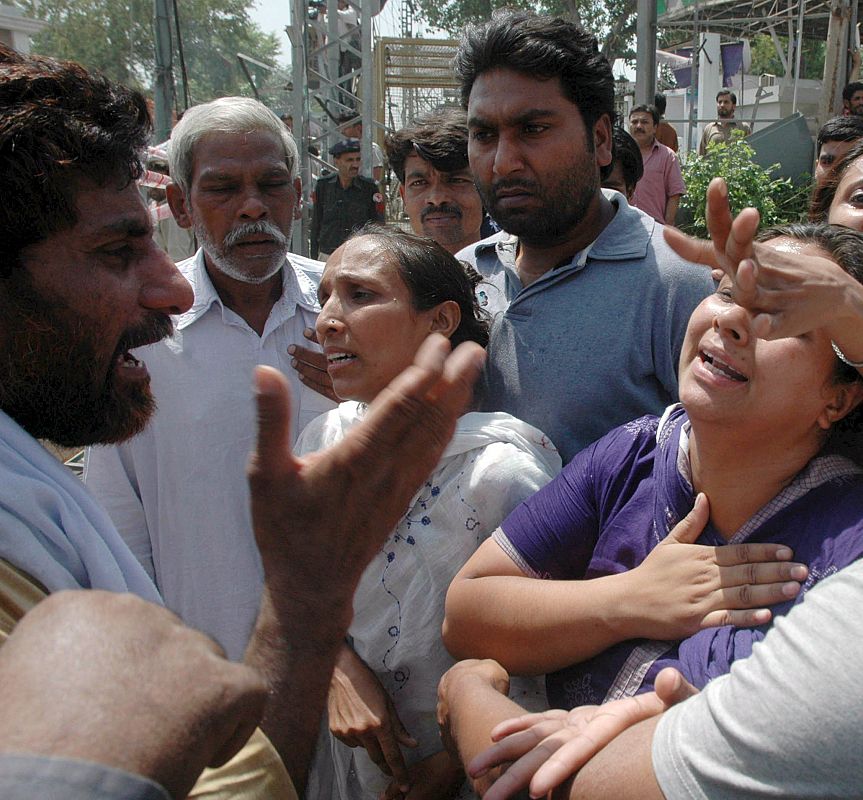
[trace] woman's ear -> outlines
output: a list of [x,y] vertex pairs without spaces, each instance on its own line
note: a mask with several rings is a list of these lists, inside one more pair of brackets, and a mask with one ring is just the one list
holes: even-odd
[[832,397],[825,406],[818,418],[818,424],[823,430],[827,430],[854,410],[863,400],[863,382],[857,381],[853,383],[837,383],[832,386]]
[[432,310],[430,333],[435,332],[441,333],[449,339],[458,327],[461,321],[461,311],[457,302],[452,300],[448,300],[441,303]]

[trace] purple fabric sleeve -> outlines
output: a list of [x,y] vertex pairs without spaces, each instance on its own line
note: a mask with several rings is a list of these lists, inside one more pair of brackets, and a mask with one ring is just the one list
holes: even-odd
[[572,579],[583,575],[590,560],[598,535],[598,517],[594,490],[592,464],[594,452],[603,442],[604,438],[577,454],[556,478],[519,506],[504,520],[501,527],[515,553],[537,576],[555,579]]
[[[524,562],[531,572],[541,577],[567,580],[591,577],[592,568],[605,560],[605,548],[596,549],[600,536],[615,519],[651,473],[657,417],[644,417],[615,429],[578,454],[553,481],[515,509],[501,525],[509,546],[502,544],[516,563]],[[644,539],[642,529],[651,527],[652,499],[648,494],[647,503],[637,502],[629,510],[635,510],[639,521],[631,527]],[[628,521],[633,520],[629,514],[624,514]]]

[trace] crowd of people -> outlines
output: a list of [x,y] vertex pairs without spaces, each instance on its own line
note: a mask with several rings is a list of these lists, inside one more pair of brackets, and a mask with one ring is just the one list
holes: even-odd
[[[5,798],[174,798],[354,800],[540,796],[592,798],[855,797],[863,782],[855,731],[863,700],[853,669],[863,641],[857,609],[863,588],[863,139],[849,116],[823,126],[809,222],[762,230],[753,208],[732,217],[724,181],[714,180],[706,196],[710,242],[690,239],[672,227],[683,183],[660,103],[633,108],[629,134],[614,124],[614,79],[594,37],[569,21],[525,12],[502,11],[464,30],[454,65],[463,108],[423,115],[385,141],[413,232],[383,227],[374,180],[359,177],[356,120],[332,151],[339,171],[317,182],[313,260],[288,251],[302,196],[297,145],[283,121],[256,100],[226,97],[187,110],[167,145],[165,199],[178,229],[194,236],[198,250],[175,265],[160,247],[139,186],[163,186],[141,163],[151,128],[144,96],[80,67],[0,47],[0,158],[6,199],[0,212],[0,701],[0,794]],[[43,447],[39,440],[89,448],[83,483]],[[711,141],[735,128],[733,94],[721,91]],[[355,205],[364,219],[341,219]]]

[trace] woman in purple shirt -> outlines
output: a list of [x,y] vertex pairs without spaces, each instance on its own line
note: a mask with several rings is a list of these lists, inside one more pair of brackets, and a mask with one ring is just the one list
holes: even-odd
[[[680,360],[680,405],[669,408],[661,419],[647,416],[616,429],[579,454],[554,481],[516,509],[457,575],[448,593],[444,638],[455,657],[491,657],[515,674],[547,673],[550,705],[568,708],[648,691],[661,667],[676,666],[696,687],[725,672],[763,637],[773,614],[784,614],[815,583],[863,555],[863,471],[847,453],[861,455],[847,432],[860,426],[863,383],[856,361],[841,352],[858,347],[839,308],[835,324],[797,337],[767,341],[755,338],[753,315],[733,302],[728,278],[693,312]],[[863,236],[847,229],[791,225],[768,234],[775,249],[829,257],[843,266],[829,278],[845,288],[835,296],[860,299],[863,276]]]

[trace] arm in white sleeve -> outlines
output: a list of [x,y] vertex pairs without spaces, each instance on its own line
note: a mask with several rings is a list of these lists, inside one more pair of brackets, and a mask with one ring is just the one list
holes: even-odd
[[132,459],[124,450],[125,445],[88,447],[84,476],[84,482],[106,511],[120,534],[136,558],[142,565],[152,580],[156,581],[152,551],[152,542],[139,492],[137,480]]

